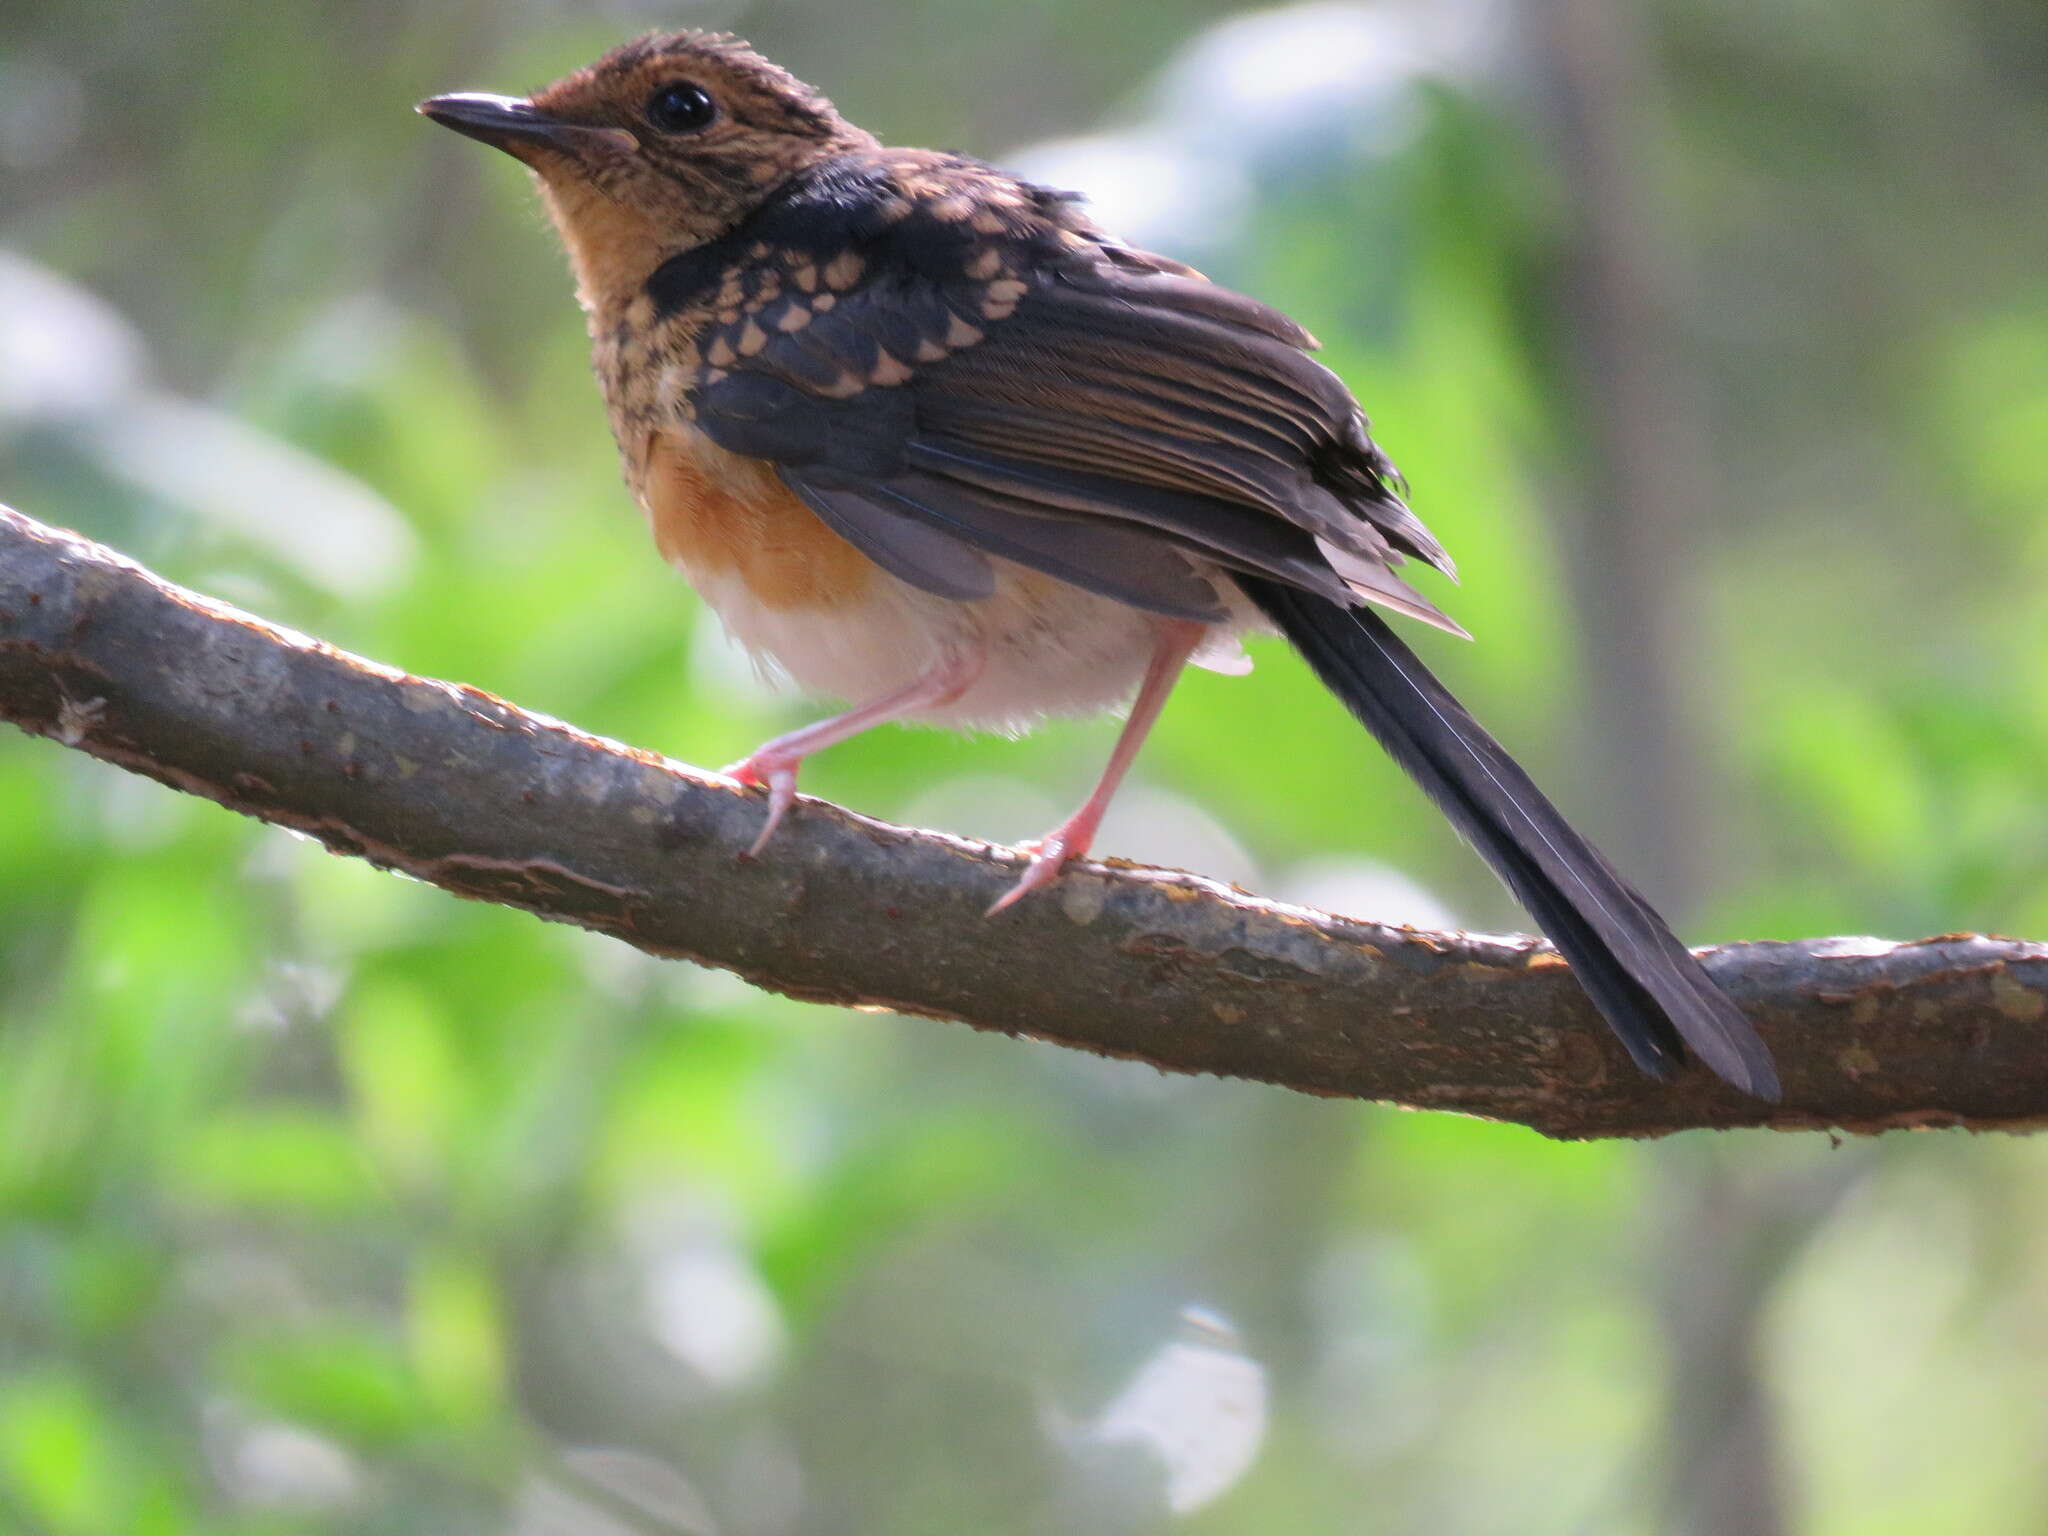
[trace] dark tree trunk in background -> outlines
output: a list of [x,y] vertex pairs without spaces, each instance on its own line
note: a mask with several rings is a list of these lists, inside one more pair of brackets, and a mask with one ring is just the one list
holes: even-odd
[[[1526,0],[1532,53],[1558,154],[1572,239],[1556,272],[1554,331],[1567,348],[1559,375],[1573,379],[1582,469],[1564,525],[1575,530],[1573,573],[1594,741],[1586,769],[1609,793],[1601,836],[1652,897],[1680,920],[1698,905],[1705,876],[1705,832],[1718,802],[1694,685],[1709,656],[1697,633],[1696,558],[1713,529],[1713,478],[1701,386],[1682,320],[1686,295],[1684,247],[1663,195],[1658,68],[1633,7],[1613,0]],[[1739,1235],[1764,1215],[1719,1160],[1700,1160],[1677,1148],[1659,1150],[1668,1220],[1658,1294],[1669,1356],[1669,1392],[1660,1462],[1667,1530],[1689,1536],[1771,1536],[1785,1529],[1778,1422],[1755,1363],[1758,1318],[1778,1273]]]
[[1682,917],[1701,895],[1703,817],[1713,805],[1702,723],[1685,703],[1704,660],[1697,633],[1692,551],[1702,546],[1712,525],[1712,477],[1700,386],[1684,334],[1683,252],[1660,194],[1655,72],[1629,9],[1607,0],[1528,0],[1534,56],[1570,206],[1565,211],[1572,237],[1555,267],[1554,328],[1565,349],[1556,373],[1577,383],[1571,411],[1583,451],[1558,522],[1573,538],[1574,599],[1587,670],[1586,704],[1597,734],[1586,770],[1610,792],[1599,836],[1655,902]]

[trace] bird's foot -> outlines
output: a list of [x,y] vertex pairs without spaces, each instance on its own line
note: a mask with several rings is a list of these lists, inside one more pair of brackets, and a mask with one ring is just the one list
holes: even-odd
[[993,917],[1034,892],[1056,882],[1068,861],[1085,855],[1089,841],[1069,826],[1064,826],[1042,838],[1020,843],[1017,847],[1033,856],[1030,865],[1013,887],[987,909],[985,916]]
[[765,787],[768,791],[768,814],[763,828],[742,857],[750,859],[758,857],[777,829],[794,802],[800,757],[790,757],[765,749],[750,757],[723,769],[724,774],[749,787]]

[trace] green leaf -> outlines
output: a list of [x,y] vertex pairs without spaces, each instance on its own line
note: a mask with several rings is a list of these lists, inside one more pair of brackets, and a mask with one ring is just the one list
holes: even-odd
[[81,1375],[65,1369],[51,1368],[0,1382],[0,1464],[14,1493],[36,1519],[54,1532],[96,1536],[116,1530],[123,1497],[118,1457],[107,1439],[107,1420]]

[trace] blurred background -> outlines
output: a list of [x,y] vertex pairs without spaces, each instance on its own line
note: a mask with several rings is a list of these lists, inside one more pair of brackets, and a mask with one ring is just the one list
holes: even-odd
[[[643,28],[738,27],[889,140],[965,149],[1093,193],[1105,221],[1293,312],[1320,335],[1465,573],[1449,603],[1480,643],[1416,642],[1693,940],[2048,927],[2048,15],[2035,0],[1380,0],[1239,11],[1229,0],[610,0],[8,0],[0,28],[0,498],[284,624],[697,763],[721,764],[816,710],[762,687],[657,557],[619,484],[562,263],[520,169],[411,115],[431,91],[530,89]],[[1681,1136],[1656,1145],[1556,1145],[1514,1128],[1189,1079],[929,1023],[806,1007],[506,911],[464,904],[12,733],[0,751],[0,1533],[300,1533],[1632,1533],[2038,1532],[2048,1518],[2048,1142],[1998,1137]],[[1517,929],[1525,920],[1289,655],[1264,644],[1251,678],[1189,677],[1099,845],[1375,918]],[[1086,790],[1114,729],[1097,721],[1009,742],[890,730],[825,754],[805,788],[873,813],[1006,840],[1042,830]]]

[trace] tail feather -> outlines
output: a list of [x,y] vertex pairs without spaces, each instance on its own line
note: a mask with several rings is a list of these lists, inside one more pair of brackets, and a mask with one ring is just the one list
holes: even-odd
[[1652,908],[1563,817],[1522,770],[1373,611],[1344,609],[1326,599],[1270,581],[1239,575],[1238,583],[1303,654],[1318,675],[1418,783],[1538,921],[1641,1070],[1666,1077],[1681,1058],[1681,1041],[1724,1080],[1756,1097],[1775,1100],[1781,1092],[1770,1055],[1749,1024]]

